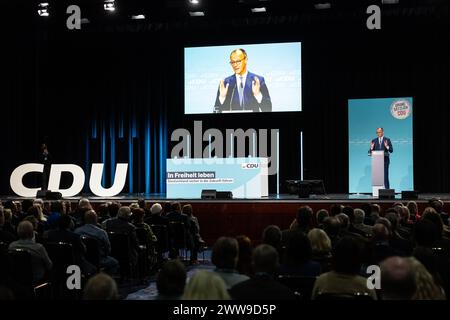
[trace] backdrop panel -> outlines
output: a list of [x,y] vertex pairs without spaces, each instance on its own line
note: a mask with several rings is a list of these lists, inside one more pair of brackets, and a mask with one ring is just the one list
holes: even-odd
[[413,145],[412,98],[385,98],[381,99],[355,99],[349,100],[348,106],[349,128],[349,193],[372,193],[371,159],[368,155],[371,140],[376,138],[376,130],[379,126],[384,128],[385,137],[390,138],[393,146],[393,153],[390,154],[390,161],[389,174],[390,188],[394,189],[398,192],[405,190],[414,190],[413,175]]

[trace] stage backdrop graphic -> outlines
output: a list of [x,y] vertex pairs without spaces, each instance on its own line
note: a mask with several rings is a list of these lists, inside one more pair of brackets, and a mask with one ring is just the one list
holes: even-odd
[[283,43],[217,46],[185,48],[184,55],[185,79],[185,114],[203,114],[213,113],[220,80],[234,74],[230,64],[230,54],[233,50],[241,48],[246,51],[248,59],[248,71],[264,77],[272,103],[272,112],[289,111],[301,111],[302,107],[301,58],[301,42]]
[[351,99],[348,104],[349,130],[349,193],[372,193],[371,162],[371,157],[367,155],[370,148],[371,140],[377,137],[375,132],[378,127],[383,127],[385,137],[390,138],[393,146],[393,153],[390,154],[390,161],[389,174],[390,188],[394,189],[398,192],[408,190],[414,190],[413,175],[413,126],[412,117],[413,103],[412,98],[384,98],[380,99]]

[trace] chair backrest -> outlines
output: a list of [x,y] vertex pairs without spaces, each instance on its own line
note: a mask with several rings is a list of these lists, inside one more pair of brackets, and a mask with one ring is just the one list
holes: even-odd
[[27,250],[23,249],[10,249],[8,253],[9,261],[11,265],[10,270],[12,279],[21,284],[27,286],[33,286],[32,260],[31,255]]
[[362,300],[369,301],[374,299],[367,293],[365,292],[355,292],[353,293],[319,293],[316,297],[315,299],[321,301],[329,301],[348,300]]
[[100,267],[100,245],[98,241],[94,238],[83,235],[81,239],[84,244],[86,248],[86,251],[85,256],[86,260],[98,268]]
[[137,239],[140,245],[148,246],[150,241],[149,242],[148,232],[145,228],[141,227],[135,229],[136,233]]
[[302,300],[310,300],[315,282],[317,277],[310,277],[290,275],[278,275],[278,281],[292,290],[292,291],[297,292],[300,294]]
[[152,230],[155,235],[157,239],[157,244],[159,253],[160,252],[165,252],[169,250],[169,243],[168,236],[169,238],[167,227],[168,226],[164,225],[152,224],[151,226]]
[[72,244],[63,242],[48,242],[44,244],[44,245],[51,260],[53,264],[52,271],[52,275],[57,276],[61,281],[66,275],[66,271],[68,266],[76,264]]
[[63,266],[73,264],[75,263],[74,254],[72,244],[64,242],[48,242],[44,245],[51,260],[52,260],[54,267],[59,265]]
[[129,261],[130,257],[130,251],[129,253],[130,247],[130,241],[129,234],[125,233],[121,233],[109,231],[108,234],[111,246],[111,256],[112,256],[121,262],[125,262]]
[[169,222],[169,233],[170,237],[173,247],[178,248],[186,248],[186,230],[183,222],[176,221],[173,221]]

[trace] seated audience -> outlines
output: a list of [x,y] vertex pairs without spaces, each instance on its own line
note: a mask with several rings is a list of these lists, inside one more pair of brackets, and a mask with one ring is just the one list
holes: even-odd
[[366,279],[358,274],[361,268],[361,247],[357,240],[351,237],[343,237],[336,245],[333,251],[332,267],[332,271],[323,274],[318,277],[313,288],[312,298],[315,299],[318,295],[326,293],[327,294],[353,295],[354,294],[367,294],[375,300],[377,297],[374,290],[368,288]]
[[143,209],[139,208],[135,208],[132,212],[132,216],[133,224],[136,228],[140,228],[145,230],[146,231],[148,243],[151,244],[156,243],[157,239],[153,232],[151,228],[148,224],[144,222],[145,211]]
[[416,289],[414,295],[412,296],[412,300],[445,300],[446,296],[443,288],[436,283],[434,278],[420,261],[413,257],[408,257],[409,261],[411,265],[413,275],[414,275]]
[[191,222],[187,215],[182,213],[181,204],[178,202],[171,202],[171,212],[165,215],[169,221],[169,239],[171,242],[171,248],[169,253],[169,257],[173,259],[179,257],[179,251],[174,242],[176,238],[176,232],[171,226],[172,223],[183,223],[184,227],[184,232],[185,236],[184,240],[187,249],[191,250],[193,246],[193,240],[191,232]]
[[119,265],[118,261],[114,258],[108,255],[111,253],[111,247],[109,239],[107,233],[102,229],[98,227],[97,222],[97,216],[94,210],[90,210],[85,213],[85,224],[75,230],[75,233],[95,239],[99,245],[100,262],[100,267],[105,269],[105,272],[112,275],[118,273]]
[[150,225],[163,225],[167,226],[168,224],[168,219],[165,217],[161,216],[163,209],[161,205],[162,204],[156,203],[151,206],[150,211],[150,216],[145,219],[145,223],[146,223]]
[[372,228],[371,226],[364,223],[365,219],[365,213],[362,209],[356,208],[354,211],[354,215],[353,228],[354,228],[367,235],[371,235],[372,233]]
[[84,289],[83,300],[118,300],[119,298],[118,289],[115,280],[108,275],[103,273],[99,273],[89,279]]
[[103,221],[101,223],[101,227],[104,229],[106,229],[106,224],[111,220],[117,219],[117,215],[121,205],[119,202],[114,202],[114,201],[108,205],[109,218],[103,219]]
[[326,232],[318,228],[313,228],[308,234],[308,238],[311,244],[312,256],[312,260],[319,262],[321,266],[321,272],[325,272],[329,271],[330,267],[331,251],[332,250],[331,241]]
[[58,221],[60,217],[64,212],[63,206],[61,201],[55,201],[51,203],[50,209],[50,213],[47,219],[47,228],[52,229],[56,229],[58,226]]
[[239,300],[294,300],[296,295],[287,287],[275,280],[276,273],[279,266],[279,259],[277,251],[271,245],[262,244],[255,248],[252,258],[255,274],[256,275],[252,278],[237,284],[231,288],[230,293],[233,298]]
[[371,249],[372,249],[372,253],[370,261],[371,264],[378,264],[382,261],[389,257],[399,255],[399,252],[390,246],[389,242],[390,236],[389,231],[386,226],[380,223],[378,223],[373,226],[372,246]]
[[4,219],[2,230],[3,228],[3,230],[13,234],[16,235],[16,227],[13,223],[12,218],[12,213],[11,209],[7,209],[5,208],[3,209]]
[[186,286],[184,294],[182,298],[184,300],[231,300],[227,290],[226,285],[222,278],[213,272],[208,271],[204,270],[198,270],[190,280]]
[[33,225],[28,221],[23,221],[19,223],[17,230],[19,240],[12,242],[9,246],[9,250],[19,249],[23,249],[27,251],[31,254],[31,259],[33,275],[33,280],[36,282],[43,279],[46,275],[52,268],[52,262],[49,257],[45,248],[42,244],[36,243],[32,240],[34,236],[34,232]]
[[239,251],[238,261],[236,269],[241,274],[246,275],[250,277],[253,275],[252,258],[252,254],[253,248],[252,243],[250,238],[244,235],[236,236],[236,240],[238,241]]
[[156,284],[158,292],[157,300],[178,300],[182,297],[184,290],[186,282],[187,275],[185,267],[179,260],[171,260],[164,263],[162,267],[157,276]]
[[317,277],[321,272],[321,264],[311,259],[312,257],[312,251],[311,244],[308,238],[305,234],[301,233],[296,233],[290,238],[287,246],[285,262],[280,268],[280,274],[301,276],[310,277]]
[[7,230],[4,230],[3,225],[4,227],[5,220],[4,215],[4,211],[3,207],[0,206],[0,242],[2,242],[8,245],[17,239],[16,235]]
[[329,214],[327,210],[325,209],[321,209],[316,212],[316,224],[319,228],[323,228],[323,222],[325,218],[329,217]]
[[220,237],[216,242],[213,247],[212,252],[212,262],[216,268],[214,271],[217,274],[223,279],[228,290],[238,283],[246,280],[250,277],[240,274],[236,269],[238,263],[239,251],[239,247],[237,239],[226,237]]
[[129,239],[129,246],[128,251],[130,263],[134,266],[137,264],[139,245],[136,234],[135,227],[129,221],[131,214],[131,209],[127,206],[122,206],[119,210],[116,219],[111,219],[106,222],[106,231],[111,232],[128,235]]
[[90,275],[96,273],[96,268],[85,259],[86,248],[81,239],[80,235],[70,230],[73,226],[72,218],[65,214],[61,215],[57,221],[58,227],[57,229],[50,230],[44,233],[44,238],[50,243],[56,243],[60,242],[67,243],[72,245],[73,254],[74,258],[74,262],[80,266],[84,274]]
[[381,293],[381,298],[384,300],[411,300],[417,289],[411,260],[407,258],[397,257],[390,257],[382,262],[380,265],[381,271],[380,279]]
[[281,244],[282,237],[282,233],[280,228],[278,226],[274,225],[269,225],[264,229],[262,237],[262,243],[270,245],[276,249],[278,253],[280,258],[284,255]]
[[308,206],[301,206],[298,210],[296,218],[292,223],[289,229],[282,231],[282,246],[286,246],[289,241],[290,237],[292,237],[295,233],[299,232],[307,234],[309,230],[313,228],[313,210]]
[[324,231],[326,232],[330,239],[333,248],[334,248],[341,238],[340,233],[340,229],[341,225],[340,220],[336,217],[329,217],[324,220]]
[[192,247],[190,261],[193,264],[198,264],[198,253],[200,246],[204,244],[204,242],[200,234],[200,226],[197,217],[194,216],[192,206],[189,204],[185,205],[184,205],[182,209],[182,213],[186,215],[188,217],[190,228],[190,232],[192,239]]
[[418,206],[416,202],[414,201],[409,201],[407,204],[407,208],[409,209],[410,215],[410,220],[412,220],[414,222],[420,220],[421,216],[419,214]]

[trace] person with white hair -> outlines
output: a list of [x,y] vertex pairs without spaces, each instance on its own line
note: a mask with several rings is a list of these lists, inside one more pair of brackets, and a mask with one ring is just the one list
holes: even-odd
[[105,228],[107,232],[112,232],[122,234],[127,234],[129,238],[129,250],[128,250],[130,261],[133,265],[136,265],[138,256],[137,252],[139,245],[137,238],[135,226],[129,222],[131,214],[131,209],[127,206],[123,206],[118,209],[117,219],[112,219],[105,221],[107,222]]
[[356,229],[361,231],[366,234],[372,234],[372,227],[368,225],[364,224],[365,216],[365,212],[361,209],[358,208],[354,209],[354,218],[353,227]]
[[149,217],[145,219],[145,223],[149,225],[163,225],[167,226],[168,224],[168,219],[165,217],[161,216],[162,211],[163,213],[163,208],[161,204],[157,203],[156,203],[151,206],[150,210],[151,214]]
[[221,277],[214,273],[210,271],[204,270],[198,270],[190,280],[186,286],[182,300],[230,300],[230,296],[227,290],[226,284]]

